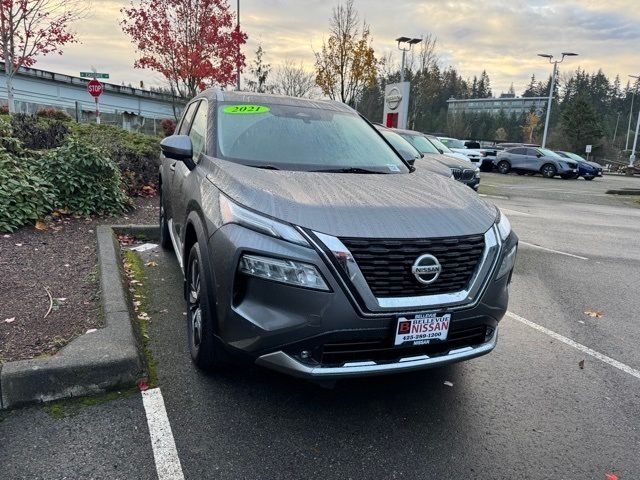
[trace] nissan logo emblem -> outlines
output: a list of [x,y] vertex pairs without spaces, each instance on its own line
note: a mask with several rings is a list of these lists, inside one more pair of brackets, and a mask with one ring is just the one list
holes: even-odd
[[392,110],[397,109],[402,99],[403,98],[399,89],[394,86],[389,92],[385,100],[388,107]]
[[437,258],[429,254],[424,254],[417,258],[411,269],[412,273],[419,282],[426,285],[430,284],[436,281],[442,270],[442,268]]

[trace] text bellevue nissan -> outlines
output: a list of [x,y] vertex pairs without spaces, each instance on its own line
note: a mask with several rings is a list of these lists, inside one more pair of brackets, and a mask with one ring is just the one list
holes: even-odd
[[162,246],[173,246],[185,275],[188,341],[193,360],[200,368],[221,368],[229,358],[245,358],[263,366],[304,378],[330,379],[407,371],[473,358],[490,352],[496,346],[498,323],[506,311],[518,240],[505,216],[464,185],[423,168],[411,168],[371,124],[341,103],[207,90],[189,102],[175,135],[163,140],[160,174]]

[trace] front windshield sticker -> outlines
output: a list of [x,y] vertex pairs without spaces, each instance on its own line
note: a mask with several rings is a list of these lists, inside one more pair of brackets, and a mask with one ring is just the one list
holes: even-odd
[[256,105],[232,105],[224,107],[223,112],[227,114],[260,114],[269,112],[270,108],[266,106]]
[[400,172],[400,170],[398,166],[397,165],[389,164],[387,166],[390,171],[395,172]]

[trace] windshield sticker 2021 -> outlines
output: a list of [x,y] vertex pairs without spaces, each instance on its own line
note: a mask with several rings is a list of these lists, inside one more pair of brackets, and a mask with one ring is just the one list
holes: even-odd
[[270,112],[270,108],[266,106],[256,105],[232,105],[224,107],[223,112],[227,114],[258,114]]

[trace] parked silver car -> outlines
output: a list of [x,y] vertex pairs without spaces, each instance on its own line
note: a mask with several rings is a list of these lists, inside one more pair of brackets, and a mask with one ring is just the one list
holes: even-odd
[[295,376],[323,380],[402,372],[447,364],[487,354],[496,346],[499,322],[506,311],[518,240],[502,212],[458,182],[423,168],[412,168],[359,113],[342,103],[280,96],[206,90],[189,102],[175,133],[161,142],[160,193],[160,244],[173,249],[183,270],[188,349],[195,364],[202,368],[223,368],[229,359],[244,360]]
[[503,174],[507,174],[511,171],[521,174],[529,173],[531,174],[540,173],[546,178],[552,178],[558,175],[566,179],[575,178],[578,172],[578,165],[576,161],[562,157],[550,150],[544,148],[522,147],[515,147],[498,153],[495,160],[498,171]]

